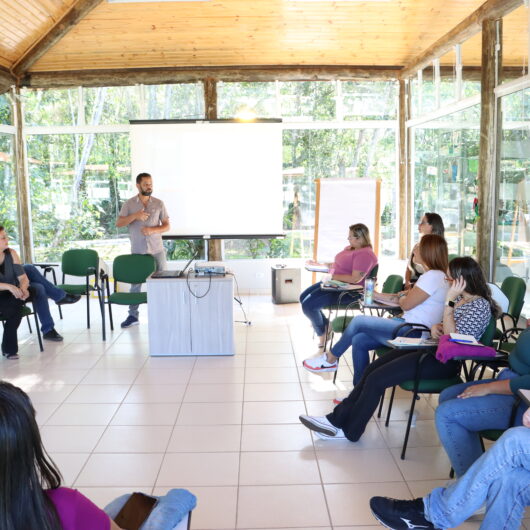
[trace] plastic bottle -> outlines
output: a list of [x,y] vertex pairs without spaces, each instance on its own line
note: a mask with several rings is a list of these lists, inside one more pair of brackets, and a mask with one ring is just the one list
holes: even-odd
[[364,293],[364,303],[365,305],[369,305],[373,303],[373,295],[375,284],[374,280],[370,278],[369,278],[365,280]]

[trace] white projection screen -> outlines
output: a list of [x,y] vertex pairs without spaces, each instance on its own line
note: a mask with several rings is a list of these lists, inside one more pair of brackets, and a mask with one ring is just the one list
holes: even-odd
[[192,122],[184,123],[151,122],[131,122],[131,144],[132,178],[143,171],[152,174],[154,188],[153,195],[163,200],[169,213],[171,230],[163,236],[225,236],[278,235],[283,233],[282,174],[282,131],[280,123]]

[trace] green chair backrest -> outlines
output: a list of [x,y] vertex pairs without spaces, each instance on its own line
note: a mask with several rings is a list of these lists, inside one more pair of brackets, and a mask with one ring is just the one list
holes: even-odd
[[148,276],[155,271],[155,260],[153,256],[149,254],[129,254],[125,255],[121,255],[116,257],[113,264],[113,276],[115,281],[132,284],[139,284],[144,283]]
[[525,282],[522,278],[511,276],[504,279],[501,286],[501,291],[505,294],[509,301],[507,312],[509,314],[517,321],[518,321],[523,307],[526,290],[526,286]]
[[377,263],[371,270],[367,276],[367,278],[376,279],[377,277],[379,265]]
[[457,254],[449,254],[448,257],[448,262],[452,261],[454,258],[459,257]]
[[382,292],[391,294],[396,293],[402,290],[404,281],[402,275],[389,275],[386,279],[382,287]]
[[489,321],[488,325],[482,335],[479,342],[486,346],[491,346],[493,342],[495,334],[496,328],[496,319],[492,316]]
[[71,249],[64,252],[62,256],[62,265],[61,265],[63,274],[74,276],[81,276],[85,277],[88,273],[90,275],[98,273],[99,259],[98,254],[95,250],[89,249]]

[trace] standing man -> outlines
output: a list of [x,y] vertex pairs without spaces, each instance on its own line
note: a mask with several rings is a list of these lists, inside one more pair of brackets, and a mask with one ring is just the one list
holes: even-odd
[[[118,227],[128,226],[131,243],[131,253],[136,254],[150,254],[155,258],[157,271],[166,269],[166,257],[161,235],[170,229],[169,218],[164,202],[152,196],[153,185],[151,175],[147,173],[140,173],[136,178],[136,185],[139,193],[125,202],[122,207],[116,225]],[[120,325],[123,329],[139,324],[138,315],[138,305],[130,305],[128,318]],[[131,286],[130,292],[140,292],[142,284],[135,284]]]

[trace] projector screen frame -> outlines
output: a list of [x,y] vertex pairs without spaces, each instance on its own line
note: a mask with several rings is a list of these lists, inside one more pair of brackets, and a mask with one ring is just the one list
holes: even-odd
[[134,120],[129,120],[129,124],[133,125],[138,124],[176,124],[199,123],[283,123],[283,120],[279,118],[257,118],[252,120],[230,119],[156,119]]
[[245,234],[211,235],[163,235],[161,239],[166,240],[212,240],[216,239],[220,240],[227,239],[278,239],[285,238],[287,234],[283,233],[284,234]]

